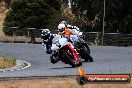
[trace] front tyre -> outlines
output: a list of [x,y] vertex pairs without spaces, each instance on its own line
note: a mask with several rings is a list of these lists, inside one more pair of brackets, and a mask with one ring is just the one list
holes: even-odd
[[65,59],[67,60],[68,64],[72,66],[73,68],[77,66],[73,59],[69,56],[67,51],[63,51],[64,53]]
[[53,65],[54,64],[58,62],[58,59],[57,61],[53,55],[51,56],[50,57],[50,61]]
[[80,61],[78,65],[77,63],[78,68],[80,66],[82,66],[82,62]]

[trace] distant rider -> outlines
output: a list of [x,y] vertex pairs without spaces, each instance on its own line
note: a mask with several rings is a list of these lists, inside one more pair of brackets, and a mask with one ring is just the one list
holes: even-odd
[[84,45],[86,46],[90,53],[90,50],[87,44],[85,43],[84,38],[85,38],[83,34],[82,36],[82,32],[80,32],[79,28],[76,26],[72,26],[68,24],[64,21],[62,21],[58,26],[59,33],[58,34],[62,35],[68,39],[69,41],[73,43],[70,38],[71,35],[77,35],[78,37],[78,42],[79,42]]
[[80,32],[79,28],[76,26],[72,26],[68,24],[64,21],[62,21],[58,26],[59,33],[58,34],[62,35],[67,38],[70,39],[70,35],[77,35],[79,37],[79,41],[83,42],[85,41],[81,38],[85,38],[81,36],[83,36],[82,33],[83,32]]
[[43,29],[41,33],[42,45],[45,46],[46,44],[46,52],[47,54],[51,54],[52,52],[51,48],[52,46],[52,39],[53,39],[55,35],[51,34],[49,30],[50,29],[44,29],[44,31]]

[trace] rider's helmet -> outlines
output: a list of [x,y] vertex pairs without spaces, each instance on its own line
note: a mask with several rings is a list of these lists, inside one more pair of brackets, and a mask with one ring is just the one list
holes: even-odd
[[41,37],[45,40],[49,39],[50,35],[50,33],[49,29],[43,29],[41,35]]
[[65,24],[59,24],[58,27],[59,32],[63,32],[64,31],[66,27]]
[[75,30],[80,31],[79,29],[80,28],[76,26],[72,26],[72,29],[77,29]]
[[72,26],[71,25],[67,25],[67,29],[68,28],[72,29]]
[[79,27],[75,26],[75,29],[78,31],[80,31]]
[[69,24],[65,21],[61,21],[62,22],[59,24],[64,24],[66,26]]
[[66,21],[61,21],[60,25],[61,24],[66,24]]

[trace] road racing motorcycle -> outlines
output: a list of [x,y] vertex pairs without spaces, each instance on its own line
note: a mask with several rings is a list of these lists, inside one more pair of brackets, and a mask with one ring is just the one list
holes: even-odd
[[[88,62],[93,62],[93,59],[90,54],[90,50],[88,44],[87,46],[87,42],[86,44],[83,39],[79,36],[75,35],[71,35],[70,38],[70,39],[77,51],[77,53],[78,51],[82,59],[83,58],[86,62],[90,61]],[[83,42],[82,43],[82,41],[83,41]]]
[[59,35],[58,35],[54,37],[52,41],[52,48],[51,46],[52,53],[50,57],[51,63],[55,64],[56,63],[59,61],[61,61],[65,63],[66,64],[68,64],[72,66],[73,67],[81,66],[82,64],[82,63],[79,56],[78,52],[75,50],[73,45],[69,42],[68,43],[68,39],[63,37]]

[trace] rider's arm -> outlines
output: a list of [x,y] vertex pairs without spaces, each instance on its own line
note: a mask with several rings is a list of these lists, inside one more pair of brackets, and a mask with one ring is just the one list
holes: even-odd
[[42,48],[43,47],[45,47],[45,45],[43,37],[41,37]]

